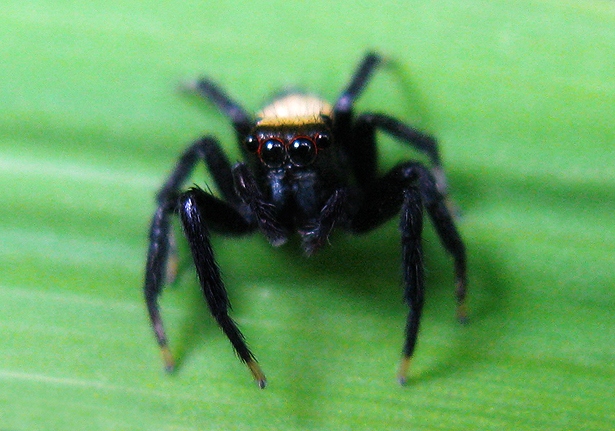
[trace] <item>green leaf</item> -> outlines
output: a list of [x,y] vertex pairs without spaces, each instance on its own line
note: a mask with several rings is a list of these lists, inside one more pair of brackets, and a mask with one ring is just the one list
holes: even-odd
[[[7,430],[285,430],[305,429],[520,430],[605,430],[614,428],[615,344],[615,116],[615,4],[610,1],[534,1],[278,2],[4,1],[0,18],[0,101],[0,354],[0,429]],[[394,382],[406,311],[402,301],[396,220],[363,237],[334,236],[330,247],[306,260],[294,242],[276,251],[260,237],[240,239],[214,238],[214,246],[234,307],[233,312],[268,377],[269,387],[259,391],[203,305],[185,244],[181,243],[181,276],[162,296],[162,310],[179,367],[173,375],[165,375],[143,305],[141,290],[149,220],[154,209],[154,195],[183,149],[202,133],[218,135],[233,160],[239,157],[228,122],[209,104],[178,92],[179,82],[207,73],[250,110],[256,110],[276,91],[288,85],[306,88],[334,101],[366,49],[377,49],[397,65],[378,74],[358,104],[360,109],[387,112],[436,135],[440,141],[453,196],[462,213],[459,225],[469,250],[471,324],[463,327],[455,323],[452,266],[430,226],[425,234],[428,294],[419,343],[406,388]],[[392,140],[381,136],[381,166],[417,155]],[[204,184],[201,169],[193,180]]]

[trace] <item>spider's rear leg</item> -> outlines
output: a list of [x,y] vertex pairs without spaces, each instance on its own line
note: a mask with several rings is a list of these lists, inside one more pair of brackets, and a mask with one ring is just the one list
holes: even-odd
[[[408,321],[407,336],[398,373],[398,379],[403,385],[406,380],[406,375],[415,346],[417,333],[419,328],[420,312],[423,300],[423,288],[422,284],[423,272],[420,247],[420,228],[418,220],[422,220],[422,206],[426,209],[442,244],[447,251],[454,259],[457,307],[457,318],[462,323],[467,322],[467,316],[465,304],[466,292],[466,260],[465,247],[455,225],[444,196],[439,191],[437,181],[430,170],[418,163],[407,163],[402,169],[403,177],[416,177],[418,189],[407,189],[402,210],[401,224],[406,286],[406,301],[411,305],[411,315],[414,306],[419,311],[416,318],[409,316]],[[416,285],[420,288],[415,291],[411,288],[412,277],[416,277]]]
[[404,347],[397,377],[401,384],[405,384],[407,373],[416,344],[424,300],[424,280],[423,257],[421,240],[423,224],[423,207],[427,211],[445,248],[454,257],[457,287],[458,315],[460,319],[465,319],[464,301],[465,297],[466,271],[465,249],[441,194],[438,191],[435,180],[429,170],[422,165],[414,162],[409,162],[398,165],[382,178],[375,180],[365,192],[365,200],[351,222],[351,228],[358,232],[370,230],[388,219],[401,210],[400,230],[401,234],[404,287],[404,298],[410,309],[406,323]]
[[240,140],[242,140],[249,132],[252,125],[252,120],[249,114],[237,103],[228,96],[219,86],[209,79],[204,77],[186,84],[186,89],[195,93],[204,98],[209,100],[217,106],[220,111],[230,119]]
[[371,78],[377,67],[381,64],[383,60],[381,56],[372,52],[368,52],[362,60],[351,79],[351,80],[336,102],[334,110],[337,117],[349,114],[352,110],[355,101],[361,94]]
[[455,281],[456,289],[455,293],[457,302],[457,317],[460,323],[467,323],[467,313],[465,301],[467,294],[467,286],[466,255],[465,246],[457,229],[454,222],[454,210],[452,210],[448,199],[439,192],[437,179],[432,176],[433,172],[421,167],[419,169],[419,184],[424,205],[435,228],[441,243],[454,260]]
[[448,183],[442,165],[438,144],[435,138],[388,115],[376,113],[363,113],[358,117],[354,126],[355,139],[361,142],[355,146],[351,141],[352,147],[348,149],[353,152],[356,172],[376,172],[376,161],[375,134],[377,130],[382,131],[426,155],[429,159],[431,173],[435,180],[439,193],[446,197],[448,196]]

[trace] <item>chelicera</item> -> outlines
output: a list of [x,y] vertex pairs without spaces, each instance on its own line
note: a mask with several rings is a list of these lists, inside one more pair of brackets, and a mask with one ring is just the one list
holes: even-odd
[[[210,242],[210,232],[230,236],[245,235],[260,231],[274,247],[284,244],[291,234],[299,235],[306,255],[312,254],[325,244],[334,228],[359,234],[373,229],[400,213],[401,249],[404,297],[409,307],[402,356],[397,377],[404,384],[417,339],[424,299],[424,275],[421,239],[424,210],[429,216],[444,247],[453,257],[456,282],[457,315],[462,322],[466,319],[464,304],[466,293],[466,259],[465,248],[447,204],[447,187],[436,140],[388,115],[375,113],[354,114],[353,106],[382,60],[378,54],[370,53],[364,57],[344,91],[333,106],[317,97],[297,92],[280,96],[253,117],[209,79],[200,79],[194,83],[193,90],[213,103],[232,123],[245,161],[232,165],[216,138],[208,136],[198,139],[183,154],[156,197],[158,205],[151,224],[144,290],[148,312],[167,370],[173,370],[174,361],[169,349],[158,305],[158,299],[166,280],[174,276],[175,249],[170,227],[172,216],[178,215],[191,251],[201,288],[211,313],[261,388],[266,384],[265,376],[236,324],[229,315],[230,304]],[[413,160],[401,162],[382,176],[377,173],[376,131],[382,131],[425,154],[429,159],[430,167]],[[198,162],[206,164],[218,191],[217,195],[195,186],[184,190],[185,184]]]

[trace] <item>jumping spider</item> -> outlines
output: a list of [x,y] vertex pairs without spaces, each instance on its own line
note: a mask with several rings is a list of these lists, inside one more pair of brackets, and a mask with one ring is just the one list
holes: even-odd
[[[317,251],[326,242],[334,227],[358,234],[374,229],[400,212],[400,225],[405,300],[409,306],[402,357],[397,376],[400,383],[404,383],[417,338],[424,297],[424,276],[421,240],[424,208],[429,216],[444,247],[454,259],[458,319],[465,320],[466,272],[465,249],[446,202],[446,182],[435,139],[387,115],[375,113],[352,114],[354,103],[383,59],[378,54],[369,53],[363,59],[347,87],[333,106],[319,98],[299,92],[283,94],[252,117],[208,78],[194,82],[193,90],[212,103],[232,121],[245,162],[231,164],[215,137],[206,136],[193,143],[180,158],[175,168],[157,195],[158,206],[151,224],[144,290],[148,312],[167,370],[174,368],[158,306],[158,299],[174,257],[170,224],[172,215],[178,215],[191,250],[201,288],[213,316],[261,388],[265,387],[266,379],[236,324],[227,313],[230,305],[210,243],[210,230],[230,237],[261,231],[273,246],[281,246],[293,232],[300,236],[303,248],[308,255]],[[378,129],[426,154],[430,161],[431,169],[416,161],[403,161],[383,176],[377,175],[377,152],[375,134]],[[197,163],[202,161],[207,167],[219,192],[219,197],[198,187],[181,190]]]

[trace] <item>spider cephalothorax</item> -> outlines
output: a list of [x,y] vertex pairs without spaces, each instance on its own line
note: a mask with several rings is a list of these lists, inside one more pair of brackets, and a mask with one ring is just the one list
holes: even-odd
[[[149,315],[168,370],[175,364],[169,350],[158,307],[158,299],[172,259],[170,216],[178,214],[193,257],[202,290],[212,314],[231,342],[240,359],[247,364],[260,387],[265,387],[265,377],[237,326],[227,313],[230,306],[209,239],[210,231],[228,235],[244,235],[259,230],[275,247],[283,244],[291,234],[299,234],[306,254],[314,253],[325,243],[334,228],[360,233],[373,229],[399,212],[405,299],[410,308],[406,326],[406,337],[397,379],[403,383],[416,342],[423,303],[423,274],[421,237],[424,208],[430,217],[445,248],[454,257],[459,320],[465,320],[466,270],[465,249],[445,201],[446,183],[435,139],[387,115],[366,113],[355,116],[351,108],[382,59],[376,54],[367,54],[348,86],[333,106],[318,97],[300,93],[289,93],[275,99],[253,118],[208,79],[201,79],[194,84],[194,90],[214,103],[233,123],[245,160],[232,166],[214,137],[201,138],[189,147],[158,194],[158,207],[152,221],[144,290]],[[377,174],[377,157],[375,133],[378,129],[425,153],[431,161],[430,169],[416,161],[401,162],[382,177]],[[219,191],[219,197],[196,187],[181,191],[184,184],[198,161],[203,161],[208,168]]]

